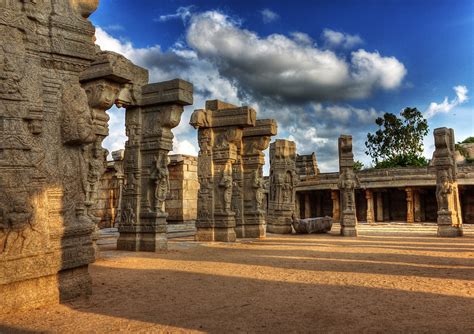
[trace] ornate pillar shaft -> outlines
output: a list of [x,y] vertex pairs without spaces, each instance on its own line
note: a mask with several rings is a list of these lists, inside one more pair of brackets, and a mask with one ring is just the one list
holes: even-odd
[[341,135],[338,140],[339,156],[339,181],[338,185],[340,190],[341,198],[341,236],[357,236],[357,220],[356,216],[355,193],[354,191],[358,184],[357,178],[354,172],[353,167],[354,163],[352,149],[352,136],[348,135]]
[[436,194],[438,205],[438,215],[437,219],[438,227],[438,236],[443,237],[452,237],[461,236],[463,232],[462,225],[462,219],[457,180],[457,167],[454,155],[455,151],[455,142],[453,129],[443,128],[438,128],[434,130],[435,144],[435,151],[433,155],[433,164],[436,170],[437,180]]
[[414,221],[416,222],[420,222],[422,221],[421,216],[421,209],[420,194],[419,190],[415,189],[413,195],[414,214]]
[[262,120],[257,120],[255,127],[248,127],[244,129],[243,136],[243,152],[242,156],[244,177],[242,192],[244,207],[243,221],[236,221],[236,233],[238,238],[263,238],[266,234],[266,223],[264,205],[265,195],[264,197],[263,168],[265,161],[263,151],[267,149],[269,145],[271,137],[277,134],[277,125],[275,121],[271,119],[266,119]]
[[303,218],[311,218],[311,199],[309,191],[304,194],[304,200],[305,200],[304,205],[305,217]]
[[278,139],[270,145],[270,177],[269,220],[267,224],[267,232],[274,233],[287,234],[292,233],[291,223],[294,215],[295,207],[295,187],[297,182],[296,165],[296,147],[295,143],[291,141]]
[[244,128],[255,126],[256,118],[256,112],[250,107],[238,107],[218,100],[206,101],[206,109],[195,110],[191,117],[190,123],[193,127],[198,129],[198,138],[200,149],[198,163],[198,176],[200,187],[198,194],[197,225],[196,241],[235,241],[236,237],[235,229],[236,219],[243,225],[244,215],[244,178],[242,157],[241,153],[243,149],[242,137]]
[[374,201],[373,194],[372,190],[366,189],[366,194],[367,206],[366,219],[368,224],[373,224],[374,222],[374,215],[375,217],[374,210]]
[[406,192],[407,210],[406,217],[407,223],[411,224],[414,223],[414,204],[413,193],[413,189],[409,187],[408,186],[405,190]]
[[126,117],[126,130],[128,138],[126,144],[124,162],[124,171],[126,183],[124,187],[120,220],[118,227],[120,235],[117,244],[117,249],[135,251],[158,251],[167,248],[166,227],[166,219],[168,215],[165,211],[165,202],[169,192],[168,154],[172,147],[173,136],[171,129],[179,124],[184,105],[192,104],[192,85],[185,81],[177,79],[165,82],[150,84],[143,86],[136,106],[127,108]]

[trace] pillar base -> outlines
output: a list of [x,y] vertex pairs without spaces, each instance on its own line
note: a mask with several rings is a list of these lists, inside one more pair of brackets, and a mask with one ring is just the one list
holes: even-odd
[[140,217],[143,223],[135,225],[119,225],[118,230],[120,234],[117,243],[117,250],[134,251],[140,251],[155,252],[167,250],[166,215],[158,213],[146,213]]
[[463,230],[462,226],[441,225],[438,225],[437,236],[440,237],[459,237],[463,235]]
[[341,226],[340,236],[351,237],[357,237],[358,235],[358,233],[356,227],[350,226],[352,227],[347,227]]
[[258,224],[260,225],[242,225],[240,228],[236,228],[236,232],[237,238],[264,238],[266,235],[266,225],[262,224]]

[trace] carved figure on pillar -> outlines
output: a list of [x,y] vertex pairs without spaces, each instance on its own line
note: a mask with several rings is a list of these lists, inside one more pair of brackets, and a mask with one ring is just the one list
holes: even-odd
[[243,148],[242,137],[244,128],[255,126],[256,118],[255,110],[248,107],[240,107],[216,100],[206,101],[206,108],[195,110],[190,119],[190,124],[198,130],[198,140],[200,148],[198,162],[198,177],[200,184],[200,189],[198,193],[198,218],[196,224],[197,229],[196,240],[203,241],[235,241],[236,235],[235,226],[236,220],[243,221],[245,217],[243,203],[245,182],[242,184],[242,152]]
[[295,216],[295,188],[297,180],[296,169],[296,146],[294,142],[286,140],[277,140],[270,145],[270,189],[269,214],[267,226],[267,232],[285,234],[292,232],[292,217]]
[[341,225],[341,236],[357,236],[357,222],[355,204],[355,195],[354,191],[359,185],[358,179],[353,170],[354,163],[352,149],[352,136],[348,135],[341,135],[338,140],[339,158],[339,181],[338,185],[341,195],[341,217],[340,221]]
[[435,150],[433,154],[433,164],[436,169],[437,182],[436,195],[438,206],[438,215],[437,219],[438,227],[438,236],[443,237],[454,237],[463,235],[461,208],[459,197],[459,193],[456,175],[457,171],[456,161],[454,155],[455,151],[454,144],[455,142],[453,129],[443,128],[438,128],[434,130],[435,144]]

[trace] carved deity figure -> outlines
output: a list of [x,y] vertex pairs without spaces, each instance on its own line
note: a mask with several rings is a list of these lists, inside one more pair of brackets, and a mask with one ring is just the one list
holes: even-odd
[[355,206],[354,190],[356,186],[356,182],[354,173],[350,170],[346,170],[342,172],[342,176],[339,182],[339,186],[342,191],[343,199],[343,203],[344,205],[343,210],[349,211],[353,211]]
[[154,201],[154,207],[156,212],[164,213],[165,211],[164,205],[170,188],[169,179],[169,174],[167,166],[168,164],[168,158],[167,157],[163,158],[155,158],[154,163],[152,167],[150,178],[152,180],[154,189],[153,193]]
[[219,187],[223,188],[223,208],[226,213],[231,213],[232,196],[233,188],[233,181],[232,176],[229,171],[228,173],[225,169],[222,173],[221,179],[219,183]]
[[256,207],[257,211],[261,211],[263,208],[264,187],[263,181],[261,177],[260,178],[260,174],[259,170],[255,170],[253,174],[253,183],[252,185],[255,190],[256,202]]
[[136,223],[136,216],[132,207],[130,203],[127,203],[127,207],[125,209],[122,214],[122,222],[129,225],[132,225]]
[[438,211],[449,211],[449,196],[453,191],[452,187],[447,171],[444,170],[444,171],[439,172],[441,173],[440,182],[437,186],[436,192],[436,196],[438,205]]
[[94,200],[97,193],[98,184],[104,172],[105,166],[104,167],[105,158],[104,156],[106,151],[97,146],[101,144],[97,144],[93,149],[93,156],[89,162],[89,170],[87,174],[87,182],[86,203],[92,204]]

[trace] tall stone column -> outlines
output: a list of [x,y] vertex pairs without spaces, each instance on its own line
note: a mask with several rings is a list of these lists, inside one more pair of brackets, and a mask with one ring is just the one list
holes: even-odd
[[264,205],[264,200],[263,167],[265,163],[264,155],[263,151],[267,149],[270,143],[271,137],[277,134],[277,125],[275,120],[271,119],[266,119],[262,120],[257,120],[255,127],[248,127],[243,130],[243,149],[242,158],[244,183],[243,181],[242,195],[244,202],[244,210],[243,219],[236,222],[236,233],[238,238],[261,238],[266,236],[266,225]]
[[368,189],[367,188],[365,192],[367,203],[367,208],[366,219],[368,224],[373,224],[374,222],[374,215],[375,217],[374,210],[374,201],[373,194],[372,190]]
[[340,190],[341,198],[341,236],[357,236],[357,220],[356,215],[355,194],[354,190],[358,185],[357,178],[354,172],[353,167],[354,163],[352,149],[352,136],[348,135],[341,135],[338,140],[339,160],[339,181],[338,185]]
[[454,156],[455,150],[454,130],[446,128],[438,128],[434,130],[435,144],[435,151],[433,155],[433,165],[435,166],[437,179],[436,195],[438,206],[438,216],[437,220],[438,226],[438,236],[443,237],[452,237],[461,236],[463,232],[462,225],[462,219],[457,180],[457,168]]
[[172,147],[173,135],[171,129],[179,124],[184,105],[192,104],[193,89],[191,84],[182,80],[176,79],[171,81],[149,84],[142,87],[137,105],[127,108],[126,116],[126,129],[128,140],[125,145],[124,172],[127,183],[123,192],[121,215],[118,229],[120,234],[116,247],[121,250],[140,251],[159,251],[167,248],[166,225],[166,219],[168,215],[165,211],[165,202],[169,191],[168,154]]
[[339,223],[340,221],[340,205],[339,190],[331,190],[332,208],[332,216],[334,223]]
[[244,202],[242,194],[243,182],[243,166],[241,162],[242,140],[244,128],[256,126],[256,113],[254,109],[247,107],[238,107],[218,100],[206,101],[206,109],[195,110],[191,117],[190,124],[198,130],[198,140],[200,148],[198,163],[198,176],[200,187],[198,194],[198,209],[196,225],[197,230],[196,241],[235,241],[236,237],[235,229],[236,217],[243,220],[244,210]]
[[384,220],[383,195],[383,193],[379,191],[377,192],[376,193],[376,199],[377,211],[376,209],[377,215],[377,219],[376,217],[377,222],[383,222]]
[[295,143],[291,141],[278,139],[270,145],[270,176],[269,209],[269,220],[267,223],[267,232],[274,233],[287,234],[292,233],[291,223],[294,215],[295,207],[295,187],[297,182],[296,165],[296,147]]
[[406,192],[407,210],[406,217],[407,223],[411,224],[414,223],[414,208],[413,189],[409,187],[408,186],[405,190]]

